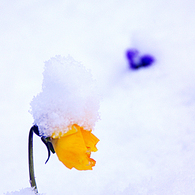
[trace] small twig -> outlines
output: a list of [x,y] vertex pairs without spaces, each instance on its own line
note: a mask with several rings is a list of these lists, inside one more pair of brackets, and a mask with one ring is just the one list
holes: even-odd
[[33,130],[34,126],[32,127],[31,128],[29,133],[28,148],[28,156],[29,170],[30,184],[32,188],[34,188],[35,193],[36,193],[37,195],[38,191],[35,179],[34,171],[33,156]]

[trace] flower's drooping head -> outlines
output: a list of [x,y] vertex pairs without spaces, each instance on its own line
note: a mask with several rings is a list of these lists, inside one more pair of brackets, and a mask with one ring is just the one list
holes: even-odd
[[95,123],[99,117],[98,111],[99,107],[99,98],[95,83],[90,72],[86,70],[82,64],[76,61],[70,56],[66,57],[56,56],[45,63],[45,68],[43,74],[43,80],[42,91],[35,97],[33,99],[31,103],[31,112],[33,116],[35,125],[39,128],[39,134],[43,139],[46,138],[52,143],[54,149],[60,161],[61,161],[69,168],[74,167],[79,170],[85,170],[92,169],[96,162],[90,158],[91,151],[96,152],[96,145],[99,140],[90,132],[94,129]]
[[[96,161],[89,157],[91,156],[91,152],[95,152],[97,151],[96,144],[98,143],[99,139],[90,132],[92,131],[85,130],[81,127],[75,124],[70,127],[70,128],[68,132],[64,134],[59,138],[55,138],[51,139],[51,141],[57,154],[59,159],[64,165],[70,169],[75,168],[79,170],[92,170],[92,167],[95,166]],[[51,137],[55,137],[55,134]]]

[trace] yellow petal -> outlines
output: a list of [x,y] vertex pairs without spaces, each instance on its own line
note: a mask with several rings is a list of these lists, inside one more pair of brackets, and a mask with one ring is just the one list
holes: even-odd
[[83,138],[85,142],[86,147],[89,147],[90,148],[92,152],[96,152],[97,150],[96,144],[100,141],[99,140],[96,136],[91,133],[91,131],[89,131],[83,130],[81,127],[81,132],[83,136]]
[[64,133],[61,131],[54,131],[54,132],[51,137],[54,138],[58,138],[64,136],[70,135],[77,132],[78,131],[75,125],[72,125],[66,133]]
[[54,147],[56,153],[59,159],[64,165],[70,169],[75,168],[79,170],[92,170],[92,167],[95,166],[96,161],[91,158],[90,157],[91,151],[97,151],[96,145],[99,140],[98,138],[97,138],[89,131],[84,130],[77,125],[72,125],[72,128],[69,130],[72,132],[68,132],[62,135],[62,137],[52,139],[52,143]]

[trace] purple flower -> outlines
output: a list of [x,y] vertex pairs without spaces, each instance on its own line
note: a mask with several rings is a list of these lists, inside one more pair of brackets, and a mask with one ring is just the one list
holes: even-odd
[[131,69],[137,69],[141,67],[147,67],[151,65],[155,60],[153,56],[146,54],[148,55],[139,56],[139,52],[138,50],[133,48],[134,49],[131,49],[127,50],[126,54],[127,60],[128,58],[129,64]]
[[128,60],[132,61],[136,56],[138,56],[139,53],[138,50],[134,49],[130,49],[132,50],[127,50],[126,55],[128,59]]
[[153,59],[155,58],[150,55],[145,55],[140,58],[141,66],[145,66],[143,67],[150,66],[155,60]]

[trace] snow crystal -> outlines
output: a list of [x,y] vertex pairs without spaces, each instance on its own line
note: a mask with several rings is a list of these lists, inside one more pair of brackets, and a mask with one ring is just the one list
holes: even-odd
[[[9,192],[4,195],[35,195],[35,191],[34,193],[33,188],[29,188],[31,187],[23,189],[19,190],[21,191],[10,192],[9,194]],[[36,195],[45,195],[43,194],[39,194],[39,193]]]
[[40,135],[45,136],[51,136],[54,130],[59,130],[64,132],[68,130],[68,126],[73,124],[77,124],[87,129],[93,129],[94,125],[98,118],[99,100],[96,88],[95,82],[92,77],[91,73],[85,69],[85,68],[81,63],[76,61],[70,56],[66,57],[56,56],[45,62],[45,68],[43,73],[43,77],[42,92],[35,97],[33,99],[31,103],[31,113],[34,118],[34,123],[39,127]]

